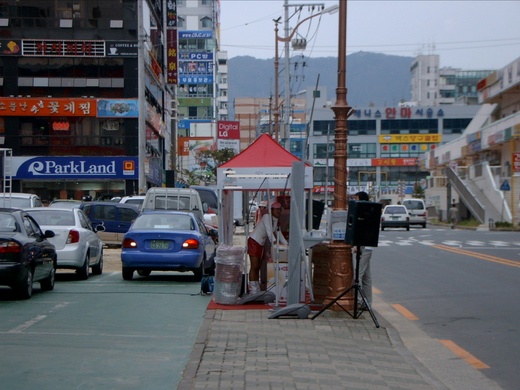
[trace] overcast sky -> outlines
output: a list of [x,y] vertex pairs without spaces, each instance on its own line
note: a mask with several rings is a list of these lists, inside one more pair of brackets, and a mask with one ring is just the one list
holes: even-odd
[[[520,57],[520,0],[467,0],[463,1],[447,0],[349,0],[347,8],[347,54],[362,51],[414,57],[419,54],[439,54],[441,67],[461,68],[466,70],[499,69]],[[275,43],[274,20],[281,16],[284,21],[284,0],[221,0],[221,50],[228,51],[228,58],[245,55],[266,59],[274,58]],[[296,33],[307,39],[307,49],[302,53],[309,57],[320,57],[337,56],[339,13],[313,17],[299,26]],[[316,2],[289,0],[289,16],[294,15],[297,4],[324,4],[326,8],[339,4],[339,0]],[[290,18],[290,28],[296,27],[297,23],[312,13],[305,6],[302,11]],[[280,24],[279,36],[284,37],[284,25]],[[283,42],[278,49],[283,53]]]

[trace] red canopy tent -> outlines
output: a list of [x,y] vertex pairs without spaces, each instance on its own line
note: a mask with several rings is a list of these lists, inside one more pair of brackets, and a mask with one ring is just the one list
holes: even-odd
[[[286,150],[267,134],[263,134],[258,138],[247,148],[239,154],[224,164],[217,168],[217,185],[219,189],[242,190],[282,190],[291,188],[291,184],[289,178],[292,168],[294,162],[301,162],[301,160]],[[308,189],[312,189],[312,166],[305,164],[304,188]]]

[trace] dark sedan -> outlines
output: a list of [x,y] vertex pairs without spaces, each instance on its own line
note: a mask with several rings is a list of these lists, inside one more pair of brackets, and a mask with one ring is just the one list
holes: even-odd
[[33,282],[39,282],[42,290],[54,290],[57,259],[55,248],[47,239],[54,237],[54,232],[48,230],[43,232],[36,221],[24,211],[11,209],[0,209],[0,285],[10,286],[21,298],[26,299],[32,297],[33,287]]
[[121,254],[123,279],[131,280],[136,270],[140,276],[147,276],[153,271],[192,271],[196,278],[200,280],[204,272],[212,272],[214,268],[214,259],[216,251],[216,245],[210,233],[202,221],[193,213],[179,211],[159,210],[146,210],[141,213],[134,222],[124,237]]

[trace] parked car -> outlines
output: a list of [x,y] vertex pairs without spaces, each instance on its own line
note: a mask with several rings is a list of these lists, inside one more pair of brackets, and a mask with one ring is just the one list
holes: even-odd
[[38,195],[30,193],[16,193],[0,193],[0,208],[14,208],[23,209],[35,207],[43,207],[43,204],[41,200]]
[[54,290],[57,257],[55,247],[48,240],[54,236],[54,232],[47,230],[43,233],[37,222],[26,211],[15,209],[0,209],[0,285],[9,286],[23,299],[31,298],[33,291],[33,282],[39,282],[42,290]]
[[214,227],[218,229],[218,196],[216,191],[212,187],[204,186],[191,186],[188,188],[194,189],[198,192],[201,199],[203,209],[204,213],[204,220],[206,224]]
[[128,230],[133,221],[137,218],[139,211],[137,206],[129,204],[110,202],[85,202],[80,206],[91,222],[92,226],[97,230],[99,225],[103,225],[104,230],[97,233],[105,244],[120,246],[123,240],[124,235]]
[[410,219],[409,214],[407,208],[403,205],[387,205],[383,210],[381,218],[381,228],[382,232],[385,228],[405,228],[408,232],[410,228]]
[[425,228],[427,223],[427,212],[424,200],[417,198],[412,198],[408,199],[405,199],[402,204],[406,207],[409,213],[410,217],[410,224],[413,225],[418,224]]
[[[83,211],[78,208],[67,209],[61,208],[41,207],[26,210],[39,224],[42,229],[52,230],[56,235],[48,240],[55,246],[57,255],[57,269],[74,269],[80,278],[84,280],[88,279],[91,267],[93,275],[98,275],[102,274],[103,268],[103,242],[100,238]],[[97,226],[98,232],[105,229],[101,226]]]
[[141,208],[143,202],[145,198],[145,195],[133,195],[131,196],[127,196],[123,197],[118,201],[121,203],[129,204],[133,204]]
[[56,199],[52,201],[51,201],[48,207],[55,208],[79,208],[82,203],[82,201],[81,200],[63,199]]
[[121,254],[122,266],[122,275],[124,280],[132,280],[134,271],[143,276],[148,276],[153,271],[178,271],[183,272],[192,271],[196,279],[200,280],[205,272],[212,273],[215,267],[215,261],[216,245],[204,224],[194,213],[178,211],[158,210],[144,210],[134,222],[124,237]]

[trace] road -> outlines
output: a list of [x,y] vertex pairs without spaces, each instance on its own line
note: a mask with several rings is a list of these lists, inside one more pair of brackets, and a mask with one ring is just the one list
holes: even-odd
[[[126,282],[121,279],[119,249],[106,249],[104,274],[80,282],[70,270],[59,270],[55,291],[42,293],[36,287],[34,296],[28,301],[15,300],[9,289],[0,287],[0,375],[3,387],[16,390],[29,388],[56,389],[84,388],[107,389],[171,389],[176,387],[190,354],[210,297],[199,295],[200,285],[187,274],[160,273]],[[429,227],[425,229],[391,229],[380,232],[379,245],[372,258],[372,272],[376,293],[432,337],[458,353],[465,352],[469,362],[506,390],[518,388],[520,372],[517,368],[520,351],[519,322],[520,238],[519,233],[453,230],[446,228]]]
[[78,281],[73,271],[59,270],[54,292],[41,292],[37,283],[32,299],[25,301],[16,300],[8,288],[0,288],[0,369],[1,387],[9,390],[36,389],[70,390],[74,388],[89,389],[175,389],[188,361],[210,297],[199,295],[200,283],[193,280],[190,273],[160,273],[128,282],[122,280],[120,268],[119,251],[110,249],[105,252],[105,270],[101,276],[92,276],[86,281]]
[[429,227],[425,229],[413,229],[408,232],[403,229],[391,229],[380,232],[379,245],[372,256],[372,269],[373,285],[379,295],[410,320],[415,321],[426,333],[457,353],[466,354],[467,361],[505,389],[517,389],[520,382],[520,371],[517,364],[520,359],[519,309],[520,293],[520,235],[516,232],[473,231],[444,228]]

